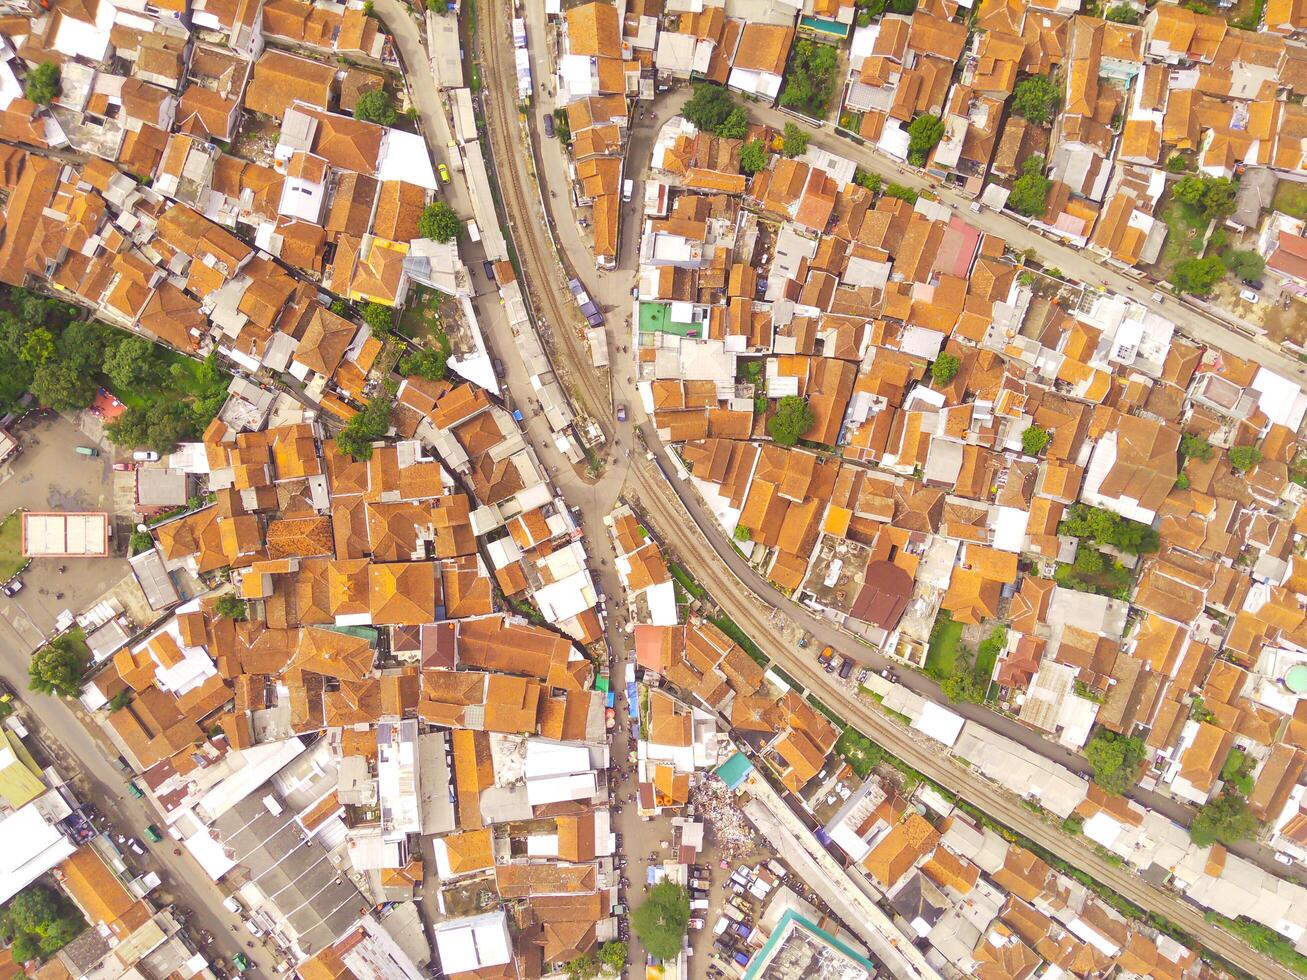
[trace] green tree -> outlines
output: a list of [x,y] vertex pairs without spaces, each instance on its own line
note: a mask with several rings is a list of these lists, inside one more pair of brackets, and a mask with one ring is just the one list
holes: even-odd
[[391,96],[383,89],[377,89],[368,92],[359,97],[355,105],[353,113],[356,119],[375,123],[384,126],[390,126],[397,120],[397,114]]
[[885,196],[902,200],[909,204],[915,204],[918,199],[919,195],[917,191],[909,187],[891,181],[885,188],[884,193]]
[[11,943],[13,959],[19,963],[45,959],[73,940],[85,927],[85,922],[75,906],[59,893],[43,885],[32,885],[16,894],[0,912],[0,937]]
[[783,155],[788,158],[797,157],[805,153],[811,136],[808,132],[792,122],[786,122],[783,128]]
[[804,398],[797,396],[787,396],[780,399],[775,413],[767,422],[767,430],[775,442],[781,445],[794,446],[801,437],[815,423],[815,416]]
[[614,972],[620,973],[625,967],[628,959],[628,944],[620,940],[609,940],[599,948],[598,959],[603,966]]
[[597,973],[595,958],[588,952],[573,959],[565,964],[565,973],[569,980],[588,980]]
[[394,313],[392,308],[376,302],[367,302],[362,311],[362,318],[371,330],[374,336],[383,339],[390,333],[394,325]]
[[247,603],[234,593],[225,593],[217,598],[214,604],[214,610],[220,617],[236,620],[243,620],[247,617],[248,611]]
[[70,362],[80,371],[92,374],[99,373],[105,355],[107,338],[118,333],[93,322],[77,320],[66,325],[62,330],[57,340],[57,353],[60,358]]
[[55,355],[56,349],[55,338],[50,331],[42,327],[38,327],[27,334],[19,355],[20,359],[32,366],[38,366],[47,362]]
[[1036,154],[1023,161],[1021,174],[1013,183],[1007,202],[1007,206],[1018,213],[1033,218],[1042,218],[1047,210],[1047,198],[1052,183],[1043,173],[1045,162],[1044,157]]
[[727,120],[734,108],[733,100],[726,89],[714,84],[702,83],[694,86],[692,97],[682,106],[681,115],[701,130],[714,132]]
[[337,436],[336,443],[338,450],[356,460],[360,461],[370,459],[373,451],[372,443],[384,437],[389,429],[392,405],[389,398],[379,395],[368,402],[364,409],[352,418]]
[[734,540],[742,542],[750,541],[752,537],[752,532],[750,528],[744,525],[737,525],[733,533]]
[[1155,552],[1160,544],[1157,532],[1147,524],[1127,519],[1111,511],[1081,503],[1073,505],[1058,529],[1060,533],[1106,545],[1134,554]]
[[742,139],[747,135],[749,123],[747,112],[741,107],[734,107],[724,120],[718,126],[715,131],[718,136],[729,139]]
[[1235,207],[1236,185],[1228,178],[1213,178],[1207,177],[1202,198],[1202,204],[1204,215],[1209,218],[1218,218],[1232,213]]
[[88,655],[85,646],[65,632],[54,638],[34,654],[29,663],[29,685],[32,690],[42,693],[67,697],[75,697],[81,694],[83,676],[88,664]]
[[1201,806],[1190,826],[1190,835],[1194,843],[1201,847],[1209,846],[1218,842],[1229,845],[1255,836],[1260,826],[1256,817],[1248,808],[1246,800],[1238,793],[1227,790],[1215,799]]
[[1194,458],[1204,461],[1211,459],[1213,451],[1212,447],[1206,439],[1194,433],[1184,432],[1181,437],[1179,445],[1179,451],[1182,458]]
[[110,713],[118,711],[125,707],[130,703],[132,696],[132,692],[130,688],[124,688],[113,696],[108,703],[108,709]]
[[54,358],[34,367],[30,384],[30,391],[42,405],[60,411],[84,409],[93,402],[97,388],[95,378],[77,369],[76,365],[59,358]]
[[434,381],[445,379],[447,372],[447,362],[451,352],[450,340],[443,330],[434,334],[435,347],[419,348],[405,355],[399,362],[400,374],[407,376],[415,376]]
[[1047,76],[1036,75],[1024,79],[1017,83],[1013,91],[1011,108],[1013,113],[1041,126],[1049,122],[1059,102],[1060,91],[1055,82]]
[[1146,755],[1146,748],[1141,739],[1119,735],[1107,729],[1099,727],[1086,745],[1085,754],[1091,768],[1093,781],[1104,790],[1115,795],[1122,795],[1137,783],[1141,765]]
[[684,887],[668,879],[663,879],[648,890],[645,901],[633,912],[631,919],[633,928],[647,952],[658,959],[669,960],[677,957],[681,950],[690,915],[689,897]]
[[1128,4],[1123,3],[1112,6],[1106,11],[1106,19],[1113,22],[1132,25],[1138,24],[1140,18],[1138,12]]
[[1022,451],[1028,455],[1035,456],[1039,455],[1047,445],[1051,437],[1048,431],[1036,425],[1030,425],[1022,434]]
[[941,352],[931,366],[931,373],[933,381],[939,385],[946,385],[955,378],[960,367],[960,358],[948,352]]
[[1189,169],[1190,164],[1186,158],[1178,154],[1174,154],[1166,161],[1166,168],[1169,173],[1182,173]]
[[1246,472],[1255,466],[1263,457],[1259,449],[1254,446],[1234,446],[1228,450],[1227,456],[1232,467],[1239,472]]
[[765,168],[767,164],[767,153],[764,145],[760,139],[754,139],[744,144],[740,150],[740,168],[742,173],[751,176]]
[[1207,296],[1214,286],[1225,274],[1224,264],[1218,256],[1208,256],[1201,258],[1187,259],[1176,264],[1173,274],[1173,282],[1180,290],[1199,296]]
[[439,201],[426,206],[419,219],[419,232],[422,237],[444,243],[455,240],[461,236],[465,228],[464,223],[450,205],[443,201]]
[[929,154],[942,138],[944,131],[943,121],[938,116],[931,114],[923,114],[914,119],[907,128],[909,139],[907,158],[911,165],[919,167],[925,165]]
[[40,105],[49,106],[59,94],[60,86],[60,67],[52,62],[43,62],[31,71],[26,78],[25,89],[25,94],[28,99]]
[[855,173],[855,183],[865,188],[875,194],[881,191],[883,184],[883,179],[880,174],[860,170]]
[[107,349],[103,359],[102,371],[116,391],[126,393],[150,386],[158,380],[160,364],[156,357],[155,344],[137,335],[127,335]]

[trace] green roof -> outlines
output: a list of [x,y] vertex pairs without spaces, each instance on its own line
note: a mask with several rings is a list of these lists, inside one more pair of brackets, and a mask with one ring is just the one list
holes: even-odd
[[0,766],[0,796],[14,809],[20,808],[43,793],[46,788],[40,769],[17,737],[6,729],[0,728],[0,758],[4,759]]
[[743,753],[737,751],[728,759],[716,768],[715,773],[731,790],[739,786],[753,769],[753,765]]
[[701,323],[682,323],[671,320],[671,304],[646,302],[639,305],[639,328],[642,333],[668,333],[680,336],[699,336],[702,328]]

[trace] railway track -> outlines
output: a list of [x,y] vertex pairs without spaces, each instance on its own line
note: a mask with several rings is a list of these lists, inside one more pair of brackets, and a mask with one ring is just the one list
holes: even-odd
[[[1107,863],[1086,839],[1067,835],[1033,814],[1024,803],[938,751],[920,744],[891,719],[852,696],[847,689],[831,686],[825,674],[779,639],[768,618],[776,606],[729,570],[719,551],[729,544],[706,535],[654,465],[638,454],[627,457],[626,490],[639,499],[660,537],[671,546],[697,580],[710,590],[716,602],[776,663],[866,735],[885,746],[906,763],[997,820],[1078,867],[1139,907],[1167,918],[1203,946],[1255,977],[1295,980],[1297,975],[1204,919],[1201,910],[1174,894],[1151,886],[1133,872]],[[552,322],[573,383],[572,393],[611,439],[614,428],[611,393],[592,366],[577,331],[580,321],[559,260],[543,224],[544,200],[525,159],[537,161],[531,141],[524,138],[517,108],[516,68],[506,56],[510,51],[512,5],[490,4],[481,7],[485,17],[478,43],[491,97],[482,100],[493,161],[510,238],[519,256],[523,290],[536,313]]]

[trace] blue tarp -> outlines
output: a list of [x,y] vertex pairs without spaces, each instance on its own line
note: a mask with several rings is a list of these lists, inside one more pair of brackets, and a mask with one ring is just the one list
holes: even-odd
[[634,721],[639,721],[639,703],[636,685],[632,682],[628,682],[626,692],[628,703],[628,710],[630,718]]

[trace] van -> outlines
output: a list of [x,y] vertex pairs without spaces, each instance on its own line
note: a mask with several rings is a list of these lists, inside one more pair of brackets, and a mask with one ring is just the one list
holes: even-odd
[[143,791],[133,782],[127,782],[127,790],[132,797],[136,799],[141,799],[144,795]]
[[707,910],[710,904],[707,899],[698,899],[690,901],[691,910]]
[[87,446],[77,446],[73,448],[77,454],[88,457],[98,457],[99,453],[98,449]]
[[623,182],[623,189],[622,198],[624,202],[628,202],[632,201],[634,185],[633,180],[628,179]]
[[162,835],[156,825],[150,824],[145,829],[145,835],[150,842],[155,843],[159,843],[162,839]]
[[233,896],[227,896],[222,903],[224,908],[233,914],[240,915],[243,913],[243,905]]

